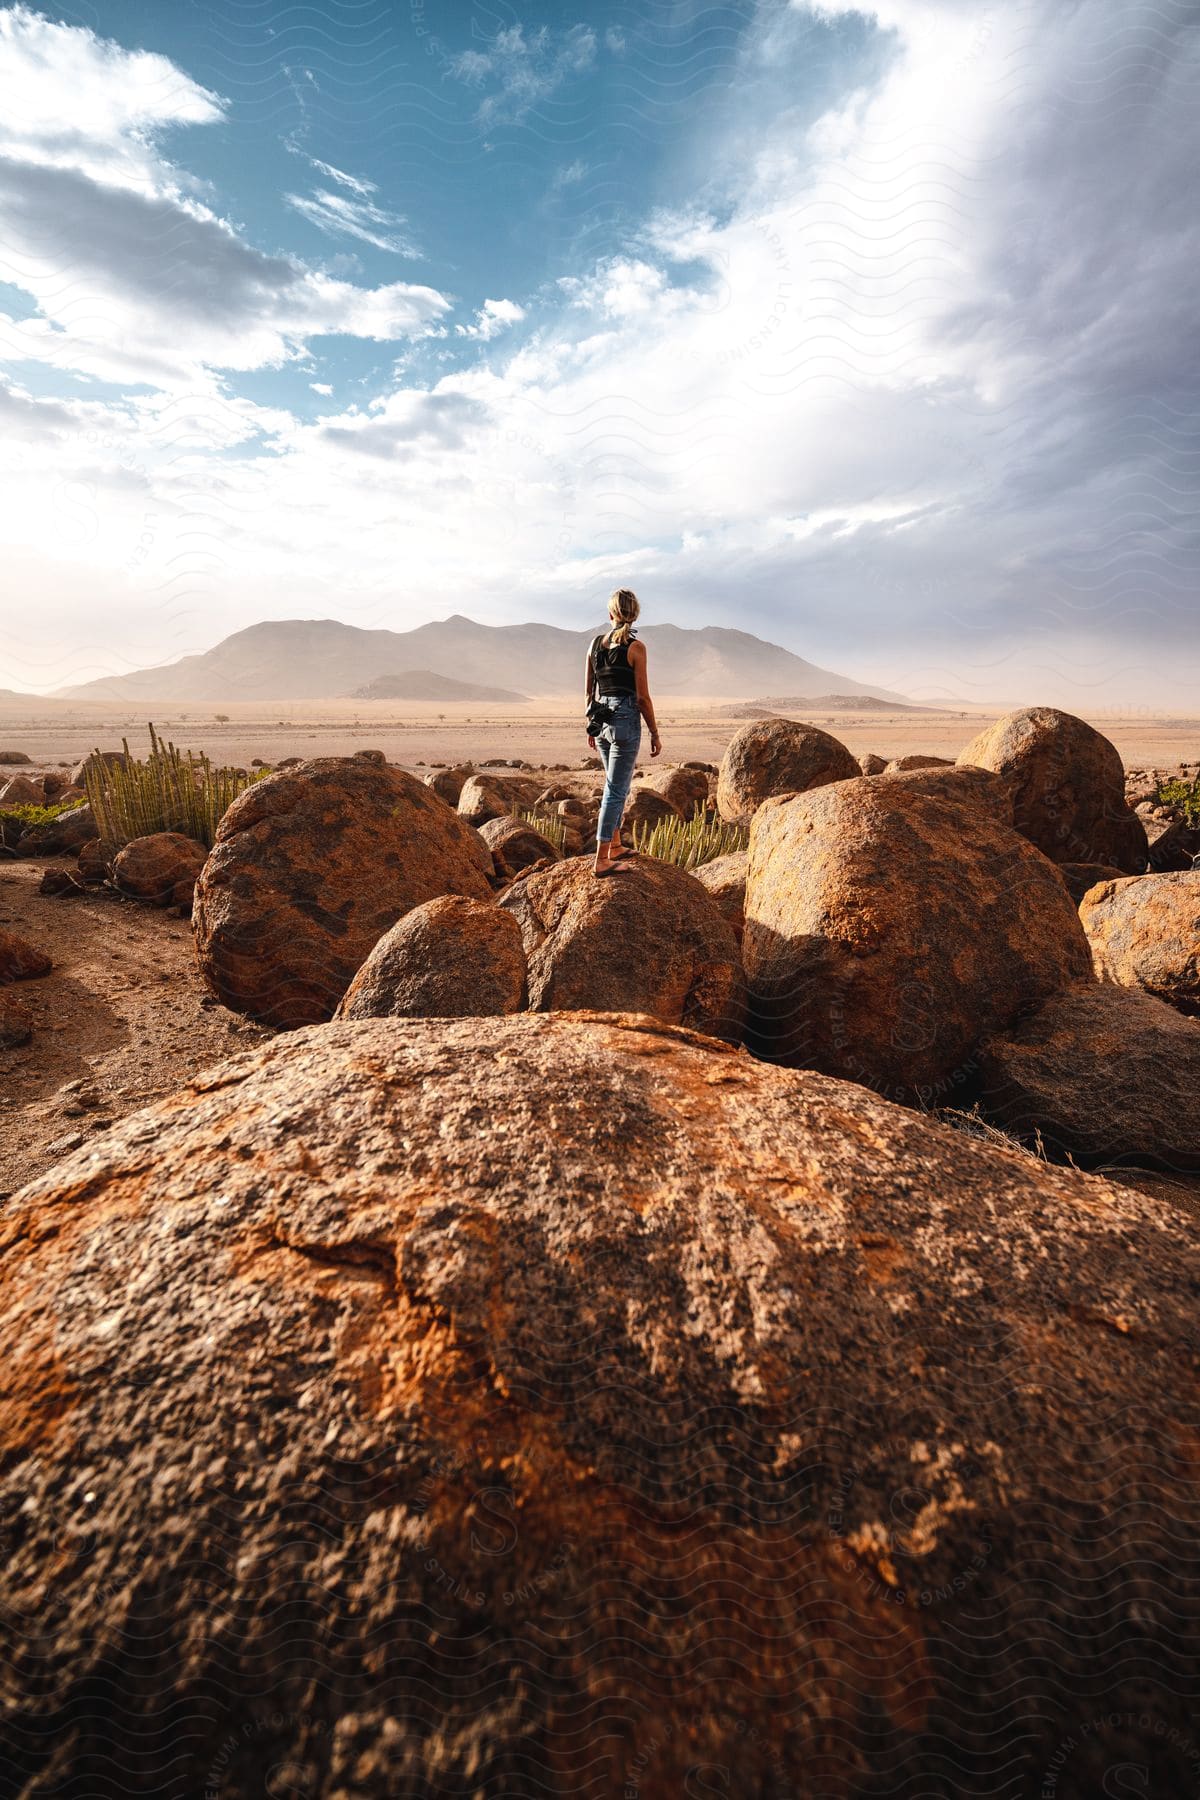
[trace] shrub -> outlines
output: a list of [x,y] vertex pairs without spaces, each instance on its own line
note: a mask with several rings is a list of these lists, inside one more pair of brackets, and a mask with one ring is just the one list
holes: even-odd
[[61,814],[74,809],[81,804],[76,798],[48,804],[26,803],[0,809],[0,844],[5,848],[11,848],[24,831],[44,824]]
[[101,839],[118,846],[144,835],[166,831],[178,832],[211,847],[218,822],[239,792],[272,771],[266,767],[248,773],[237,768],[213,766],[206,755],[183,752],[159,738],[150,724],[151,751],[145,762],[129,757],[127,739],[122,741],[128,760],[124,765],[94,765],[86,774],[87,793]]
[[518,809],[516,815],[551,841],[561,853],[564,846],[565,838],[565,828],[562,819],[556,815],[545,814],[534,809],[522,810]]
[[1200,827],[1200,775],[1190,780],[1176,777],[1160,782],[1155,791],[1155,803],[1170,808],[1178,814],[1189,828]]
[[745,850],[748,843],[748,830],[743,826],[724,822],[714,812],[704,812],[689,820],[675,819],[660,820],[652,826],[636,825],[633,832],[633,845],[639,854],[647,855],[690,869],[721,856]]

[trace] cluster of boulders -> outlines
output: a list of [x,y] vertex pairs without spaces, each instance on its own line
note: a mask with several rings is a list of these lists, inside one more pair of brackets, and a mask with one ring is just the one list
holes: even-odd
[[[1080,1161],[1200,1163],[1200,1136],[1191,1107],[1155,1150],[1145,1120],[1165,1116],[1194,1077],[1198,1027],[1178,1018],[1200,1012],[1200,871],[1147,872],[1148,842],[1113,746],[1083,720],[1043,707],[1001,718],[951,762],[923,755],[898,759],[869,776],[830,734],[789,719],[754,720],[733,737],[716,778],[715,801],[724,819],[749,826],[749,848],[689,872],[645,857],[617,877],[597,882],[581,852],[594,840],[596,792],[578,779],[541,787],[534,772],[444,768],[419,780],[385,764],[326,758],[266,778],[231,806],[199,879],[194,919],[200,968],[224,1004],[278,1027],[365,1016],[424,1017],[598,1009],[640,1012],[746,1046],[760,1059],[837,1075],[914,1106],[978,1107],[1014,1134]],[[710,771],[689,767],[651,772],[640,796],[681,819],[711,804]],[[1005,1073],[1032,1031],[1054,1036],[1059,1110]],[[1125,1014],[1143,1047],[1159,1029],[1161,1053],[1131,1086],[1107,1049]],[[1062,1009],[1062,998],[1086,989],[1090,1003]]]
[[[1163,773],[1124,771],[1114,746],[1086,722],[1051,708],[1028,708],[994,722],[957,757],[856,758],[828,732],[787,718],[756,718],[733,735],[721,764],[639,770],[626,822],[689,819],[708,809],[749,832],[749,848],[688,871],[642,857],[618,877],[596,882],[584,854],[594,845],[600,786],[591,769],[540,774],[519,761],[438,766],[419,780],[374,752],[284,764],[243,793],[223,818],[212,850],[172,832],[116,847],[92,837],[78,847],[76,868],[47,871],[46,891],[76,891],[93,882],[192,914],[201,972],[223,1004],[278,1028],[375,1015],[411,1018],[598,1009],[640,1012],[746,1046],[760,1059],[837,1075],[914,1106],[974,1108],[1054,1154],[1094,1162],[1155,1160],[1146,1120],[1164,1118],[1190,1074],[1200,997],[1199,871],[1154,868],[1147,822]],[[1055,1043],[1058,1110],[1012,1072],[1039,1033]],[[1127,1088],[1107,1048],[1127,1014],[1129,1035],[1148,1046],[1157,1019],[1163,1050]],[[1189,1124],[1160,1137],[1159,1162],[1191,1166],[1196,1130]],[[1094,989],[1085,1005],[1062,1007],[1063,996]]]

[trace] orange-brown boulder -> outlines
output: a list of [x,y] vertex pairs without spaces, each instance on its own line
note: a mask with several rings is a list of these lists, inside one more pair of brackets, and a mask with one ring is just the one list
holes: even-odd
[[1200,871],[1155,874],[1110,882],[1089,891],[1080,906],[1080,915],[1092,952],[1096,974],[1101,980],[1141,988],[1185,1013],[1200,1014]]
[[858,761],[841,742],[817,727],[784,718],[770,717],[749,722],[733,735],[722,758],[718,775],[717,804],[721,817],[730,822],[746,822],[766,797],[803,791],[861,775]]
[[525,962],[517,920],[491,902],[444,895],[410,910],[379,940],[355,976],[337,1008],[337,1018],[489,1016],[515,1012],[522,1007],[525,987]]
[[0,784],[0,807],[7,808],[26,805],[42,805],[45,800],[44,790],[40,782],[18,773]]
[[979,734],[960,754],[957,762],[992,770],[1007,776],[1013,791],[1015,828],[1058,863],[1106,863],[1132,875],[1146,869],[1148,849],[1144,827],[1126,803],[1123,763],[1114,745],[1085,721],[1052,707],[1030,707],[1005,715]]
[[988,1116],[1028,1142],[1039,1137],[1051,1153],[1089,1166],[1126,1163],[1180,1170],[1200,1170],[1200,1023],[1138,989],[1098,984],[1052,996],[1034,1013],[979,1047],[981,1103]]
[[117,843],[106,841],[99,838],[92,838],[80,847],[77,857],[77,871],[81,881],[95,885],[107,880],[112,863],[121,846]]
[[293,1027],[328,1019],[378,938],[415,905],[446,892],[488,899],[492,860],[476,833],[424,784],[402,770],[352,758],[322,758],[265,777],[240,794],[220,821],[212,850],[197,882],[193,920],[199,966],[210,989],[226,1006],[276,1026]]
[[954,766],[952,760],[934,755],[919,753],[909,753],[891,759],[886,763],[884,772],[891,774],[917,771]]
[[744,925],[745,899],[748,859],[747,852],[733,852],[696,866],[690,871],[712,896],[734,933],[735,938],[740,946]]
[[492,855],[496,872],[501,877],[511,879],[522,869],[544,859],[560,860],[560,852],[554,842],[526,820],[516,815],[506,814],[484,822],[478,829],[481,839]]
[[52,960],[48,953],[11,930],[0,928],[0,984],[6,984],[25,979],[38,977],[49,972],[53,966]]
[[178,884],[195,882],[208,856],[206,845],[179,833],[160,832],[133,839],[122,847],[113,858],[110,871],[113,884],[125,896],[165,906],[173,903]]
[[971,1075],[973,1047],[1050,994],[1091,974],[1091,959],[1078,915],[1055,867],[1017,833],[976,802],[920,794],[900,779],[876,775],[765,803],[751,825],[743,950],[750,1000],[749,1041],[760,1055],[856,1080],[899,1098],[927,1101],[952,1090]]
[[[651,831],[656,825],[678,821],[681,815],[671,801],[655,789],[645,785],[635,785],[632,790],[621,821],[621,829],[629,839],[637,826]],[[592,842],[598,819],[598,815],[593,827]]]
[[475,772],[472,764],[449,767],[434,771],[425,777],[425,782],[443,799],[451,806],[456,808],[463,787],[468,778]]
[[679,816],[686,820],[691,819],[706,806],[709,795],[709,778],[704,770],[686,766],[660,768],[653,767],[635,781],[633,792],[634,798],[640,792],[654,792],[665,800]]
[[517,808],[533,808],[542,785],[535,778],[489,772],[469,775],[461,790],[457,804],[458,814],[470,824],[478,827],[491,819],[511,814]]
[[850,1085],[775,1067],[644,1019],[517,1015],[503,1020],[333,1022],[235,1057],[80,1148],[0,1211],[5,1652],[0,1704],[7,1786],[23,1795],[424,1796],[670,1800],[704,1794],[832,1800],[899,1792],[970,1794],[1039,1795],[1049,1768],[1060,1800],[1090,1800],[1095,1759],[1137,1761],[1153,1794],[1188,1793],[1197,1675],[1193,1545],[1200,1531],[1191,1224],[1179,1206],[971,1139]]
[[541,1012],[587,1008],[648,1014],[669,1024],[680,1024],[735,1042],[740,1038],[745,1018],[744,979],[736,941],[717,904],[691,874],[674,865],[643,856],[608,876],[594,876],[590,859],[579,858],[521,874],[497,902],[518,920],[526,959],[529,1010]]

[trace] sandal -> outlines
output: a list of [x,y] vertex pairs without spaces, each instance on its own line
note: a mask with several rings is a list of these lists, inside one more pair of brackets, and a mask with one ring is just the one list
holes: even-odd
[[611,853],[609,859],[610,863],[619,862],[634,857],[638,856],[639,853],[631,847],[626,846],[622,846],[615,853]]

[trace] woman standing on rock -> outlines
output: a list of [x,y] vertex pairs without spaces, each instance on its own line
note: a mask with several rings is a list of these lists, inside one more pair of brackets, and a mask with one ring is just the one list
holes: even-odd
[[634,625],[640,613],[640,604],[633,591],[621,588],[614,591],[609,602],[610,631],[595,638],[589,649],[586,667],[586,698],[589,709],[594,700],[609,710],[609,718],[588,742],[591,747],[598,750],[604,765],[605,781],[597,827],[597,843],[594,874],[607,877],[635,853],[620,843],[620,827],[640,746],[643,716],[651,732],[651,755],[656,758],[662,749],[648,687],[646,649],[633,638]]

